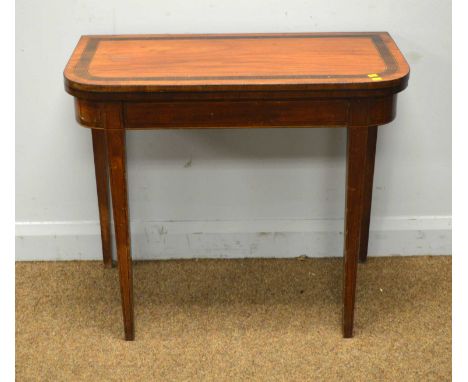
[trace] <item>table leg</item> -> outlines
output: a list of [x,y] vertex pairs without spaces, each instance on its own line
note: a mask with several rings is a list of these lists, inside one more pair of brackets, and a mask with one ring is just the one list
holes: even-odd
[[363,199],[364,209],[362,223],[360,242],[359,257],[360,262],[365,262],[367,259],[370,220],[372,197],[373,181],[376,147],[378,126],[372,126],[367,129],[369,129],[366,153],[365,182],[364,195]]
[[95,173],[99,211],[102,249],[104,266],[108,268],[112,267],[111,232],[111,224],[109,202],[108,171],[105,132],[104,130],[91,129],[93,146]]
[[367,147],[369,138],[370,128],[364,127],[347,127],[347,155],[346,188],[345,227],[344,250],[344,270],[343,293],[343,333],[345,338],[351,338],[353,334],[354,308],[355,303],[356,281],[359,250],[364,211],[365,170],[367,159]]
[[125,340],[134,340],[133,290],[131,250],[127,188],[126,169],[126,160],[125,131],[122,125],[120,105],[112,105],[106,108],[105,118],[108,158],[110,173],[110,177],[115,231],[121,294],[122,305],[125,336]]

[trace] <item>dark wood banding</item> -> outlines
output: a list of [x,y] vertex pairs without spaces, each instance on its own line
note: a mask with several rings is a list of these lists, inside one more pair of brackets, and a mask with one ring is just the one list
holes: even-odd
[[180,92],[233,91],[344,90],[371,90],[404,87],[409,73],[408,65],[391,38],[386,32],[367,32],[363,33],[309,33],[221,35],[150,35],[82,36],[64,72],[66,87],[69,92],[108,93],[149,93],[175,91]]

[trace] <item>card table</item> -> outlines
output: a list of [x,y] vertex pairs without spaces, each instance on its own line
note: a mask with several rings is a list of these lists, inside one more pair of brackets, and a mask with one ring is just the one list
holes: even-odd
[[64,71],[65,90],[74,97],[76,118],[80,124],[91,129],[99,210],[104,266],[112,267],[110,198],[112,202],[125,339],[134,340],[133,286],[127,187],[125,135],[128,130],[166,129],[327,127],[347,129],[343,291],[343,336],[348,338],[353,336],[353,327],[357,269],[358,261],[365,262],[367,254],[373,178],[378,126],[389,123],[395,118],[397,93],[406,88],[409,76],[409,66],[390,35],[385,32],[345,33],[230,34],[180,35],[90,35],[81,37]]

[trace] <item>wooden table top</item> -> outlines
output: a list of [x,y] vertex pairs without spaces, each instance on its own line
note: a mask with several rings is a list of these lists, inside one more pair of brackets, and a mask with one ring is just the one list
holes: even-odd
[[76,91],[114,93],[137,92],[232,90],[346,90],[382,89],[393,87],[405,88],[409,74],[409,66],[390,35],[385,32],[364,32],[360,33],[318,33],[262,34],[188,35],[110,35],[82,36],[77,45],[64,71],[66,88],[71,92]]

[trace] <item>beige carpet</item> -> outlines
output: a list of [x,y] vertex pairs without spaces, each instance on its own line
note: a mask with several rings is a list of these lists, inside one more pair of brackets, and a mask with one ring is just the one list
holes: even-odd
[[342,259],[240,260],[219,260],[140,262],[134,265],[136,341],[124,342],[123,337],[117,269],[105,270],[99,262],[16,263],[16,374],[19,381],[311,381],[449,381],[451,377],[451,257],[394,257],[373,259],[359,267],[355,330],[355,338],[346,340],[340,336]]

